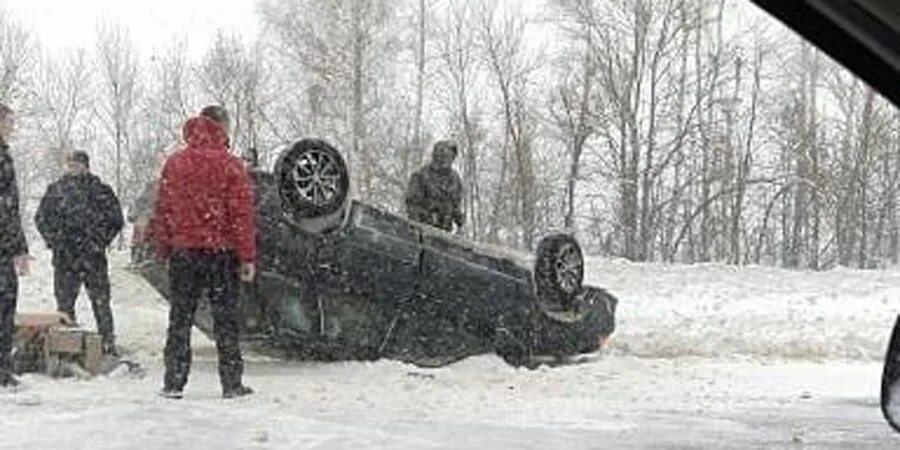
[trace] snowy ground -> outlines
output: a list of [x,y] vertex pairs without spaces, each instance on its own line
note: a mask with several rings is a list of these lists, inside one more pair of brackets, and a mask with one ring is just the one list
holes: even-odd
[[[607,353],[591,363],[553,369],[517,370],[490,356],[473,358],[443,369],[425,370],[394,362],[318,364],[277,362],[249,354],[246,380],[259,394],[233,402],[220,399],[212,343],[195,332],[195,369],[184,401],[166,401],[153,395],[161,381],[161,349],[164,338],[166,307],[151,288],[123,270],[125,255],[112,256],[114,307],[120,340],[150,370],[146,378],[111,377],[89,381],[53,380],[38,376],[23,377],[29,389],[15,394],[0,394],[0,448],[282,448],[286,449],[379,448],[425,449],[496,448],[574,449],[591,448],[891,448],[900,443],[881,420],[877,400],[882,353],[900,303],[900,272],[860,272],[845,270],[816,274],[757,268],[737,269],[715,265],[690,267],[630,264],[616,261],[592,261],[588,279],[620,297],[619,328]],[[20,311],[52,308],[52,278],[47,255],[41,254],[34,274],[21,280]],[[82,323],[93,326],[87,300],[82,299],[79,312]]]

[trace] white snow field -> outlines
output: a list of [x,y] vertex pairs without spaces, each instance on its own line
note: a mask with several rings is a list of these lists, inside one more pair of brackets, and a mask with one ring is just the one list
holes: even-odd
[[[150,286],[124,270],[127,254],[111,255],[114,307],[119,340],[148,370],[147,377],[110,376],[87,381],[50,379],[36,374],[22,377],[27,389],[14,393],[0,393],[0,448],[23,449],[455,449],[786,448],[873,449],[896,448],[900,441],[881,419],[878,403],[882,355],[900,304],[900,271],[803,273],[756,267],[738,268],[717,265],[671,266],[590,260],[588,279],[619,296],[618,329],[608,350],[589,362],[559,368],[514,369],[493,356],[474,357],[446,368],[427,370],[391,361],[338,363],[284,362],[247,354],[246,381],[258,394],[239,400],[220,399],[213,344],[195,330],[195,365],[184,401],[165,400],[154,395],[160,384],[167,306]],[[52,276],[48,254],[39,254],[33,274],[21,279],[20,311],[53,309]],[[82,293],[78,310],[83,325],[94,326],[87,300]]]

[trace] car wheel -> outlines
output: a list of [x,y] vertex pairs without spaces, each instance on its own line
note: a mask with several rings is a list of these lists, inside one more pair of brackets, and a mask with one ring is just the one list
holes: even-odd
[[534,271],[534,280],[535,294],[538,302],[543,310],[549,312],[562,312],[569,311],[574,305],[574,300],[582,288],[584,272],[584,263],[582,251],[578,243],[570,234],[556,234],[543,238],[538,246]]
[[305,139],[296,142],[283,152],[276,165],[275,170],[283,210],[288,219],[305,231],[315,233],[325,232],[340,225],[345,215],[349,198],[350,179],[345,160],[338,150],[323,140]]

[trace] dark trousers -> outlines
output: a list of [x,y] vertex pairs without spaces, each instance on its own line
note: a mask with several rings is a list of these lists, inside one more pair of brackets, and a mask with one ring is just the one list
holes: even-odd
[[110,346],[114,340],[114,327],[113,316],[110,303],[110,285],[107,262],[105,258],[97,258],[89,264],[70,265],[64,264],[56,264],[54,268],[54,289],[57,302],[57,310],[66,314],[74,321],[76,320],[75,306],[82,284],[86,288],[95,318],[98,333],[102,336],[105,345]]
[[243,364],[239,343],[239,278],[237,257],[232,251],[180,250],[173,253],[169,262],[170,300],[169,326],[164,354],[166,370],[164,381],[166,389],[182,390],[187,382],[191,364],[190,334],[199,299],[205,294],[209,299],[214,321],[214,332],[218,356],[218,369],[223,390],[233,389],[241,385]]
[[18,283],[17,276],[12,261],[8,260],[0,260],[0,375],[7,373],[11,373],[12,369],[11,353],[14,329],[14,318],[16,310]]

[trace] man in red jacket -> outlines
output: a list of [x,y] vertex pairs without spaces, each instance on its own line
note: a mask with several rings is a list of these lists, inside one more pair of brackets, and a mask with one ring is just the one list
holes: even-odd
[[238,343],[239,325],[239,280],[251,282],[255,274],[256,244],[252,186],[241,160],[228,153],[228,116],[223,107],[206,107],[200,116],[189,119],[183,127],[183,136],[187,146],[169,157],[163,168],[156,205],[151,224],[159,255],[169,259],[170,297],[171,304],[167,340],[164,352],[166,370],[161,395],[168,398],[181,398],[189,375],[191,362],[190,333],[199,298],[206,291],[212,308],[216,344],[218,352],[220,381],[225,399],[247,395],[253,391],[242,384],[243,363]]

